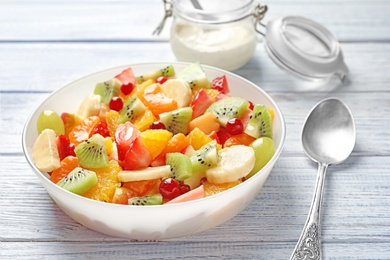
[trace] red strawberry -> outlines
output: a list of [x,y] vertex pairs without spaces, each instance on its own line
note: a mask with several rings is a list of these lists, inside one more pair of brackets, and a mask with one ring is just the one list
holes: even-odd
[[70,156],[76,156],[74,151],[75,147],[75,145],[74,144],[70,142],[69,138],[62,134],[61,134],[57,136],[57,145],[60,158],[61,162],[65,157],[72,155]]
[[142,140],[140,136],[138,136],[133,142],[130,148],[126,153],[123,164],[123,169],[126,170],[134,170],[148,167],[151,163],[153,159],[152,160],[152,155],[142,142]]
[[193,109],[192,117],[195,118],[203,114],[207,109],[214,101],[214,99],[203,89],[202,89],[198,91],[191,105],[192,111]]
[[124,160],[127,152],[130,148],[135,139],[137,138],[140,132],[131,122],[127,121],[128,122],[119,125],[115,133],[115,141],[117,146],[118,152],[118,158],[120,161]]
[[224,94],[228,94],[230,92],[227,80],[225,75],[218,77],[213,80],[212,83],[212,88],[215,89]]

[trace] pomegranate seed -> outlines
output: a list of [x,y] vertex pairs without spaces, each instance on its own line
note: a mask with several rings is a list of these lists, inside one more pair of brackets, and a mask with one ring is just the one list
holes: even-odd
[[239,134],[243,132],[243,124],[241,120],[236,118],[233,118],[228,121],[226,125],[226,131],[231,134],[234,135],[235,135]]
[[132,91],[134,87],[133,83],[129,82],[126,82],[122,84],[121,88],[121,92],[126,95],[130,94]]
[[159,190],[164,199],[166,199],[170,200],[180,195],[181,193],[180,185],[178,181],[176,179],[172,178],[165,178],[161,183],[159,187]]
[[154,122],[150,125],[150,129],[166,129],[165,125],[161,122],[160,121],[156,121]]
[[168,78],[163,76],[161,76],[157,78],[156,82],[160,84],[162,84],[168,80]]
[[123,102],[121,98],[119,97],[114,97],[110,100],[109,105],[110,109],[114,110],[119,112],[122,108],[123,106]]

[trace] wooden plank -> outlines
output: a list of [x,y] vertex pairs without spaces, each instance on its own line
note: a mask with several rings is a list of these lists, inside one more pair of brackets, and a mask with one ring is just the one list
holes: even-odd
[[[5,72],[0,79],[1,91],[11,91],[15,92],[36,91],[50,92],[70,82],[92,73],[109,68],[123,65],[161,61],[169,63],[176,60],[168,43],[33,43],[22,43],[16,44],[2,43],[0,50],[0,69]],[[277,67],[268,56],[261,44],[258,45],[255,55],[245,66],[234,72],[239,75],[257,84],[265,90],[271,92],[295,92],[299,93],[311,91],[316,92],[356,92],[389,91],[390,74],[386,72],[390,70],[390,44],[378,43],[357,44],[347,43],[342,45],[345,60],[350,70],[350,85],[342,85],[339,79],[334,76],[328,83],[317,83],[305,81],[294,77]]]
[[[169,20],[160,38],[151,34],[161,20],[164,14],[162,1],[150,0],[137,0],[127,1],[123,0],[111,1],[68,1],[64,2],[45,0],[32,2],[23,0],[17,1],[4,1],[0,10],[0,41],[7,41],[137,41],[141,40],[156,41],[167,40],[169,36],[169,29],[171,20]],[[264,23],[275,17],[283,15],[290,15],[303,16],[314,20],[322,24],[332,32],[340,41],[390,41],[390,35],[389,24],[390,2],[381,0],[365,1],[338,0],[326,1],[312,1],[308,0],[294,1],[273,1],[268,3],[269,10],[264,19]]]
[[[266,242],[260,241],[232,242],[220,241],[210,242],[208,241],[193,243],[185,241],[165,242],[128,242],[114,243],[106,242],[101,244],[80,242],[58,242],[50,243],[30,242],[26,243],[14,242],[7,242],[0,245],[5,250],[1,258],[5,260],[12,259],[28,260],[49,258],[53,259],[57,258],[64,259],[120,259],[127,258],[143,260],[164,259],[251,259],[270,260],[268,259],[283,260],[289,258],[294,247],[293,243]],[[323,246],[323,259],[341,259],[352,260],[375,259],[388,259],[390,243],[367,243],[369,242],[356,243],[352,246],[347,242],[339,242],[335,243],[325,243]],[[23,246],[23,250],[19,249]]]
[[[390,165],[389,157],[369,156],[359,157],[354,155],[342,164],[330,167],[326,184],[323,208],[323,240],[327,243],[332,243],[345,241],[381,243],[389,242],[386,234],[390,234],[390,202],[388,198],[390,177],[389,173]],[[305,157],[281,157],[275,166],[263,189],[249,206],[233,219],[220,226],[198,235],[186,238],[187,242],[212,241],[259,241],[272,242],[276,241],[288,243],[297,240],[306,218],[314,188],[317,166]],[[21,156],[2,156],[0,160],[2,167],[2,171],[0,175],[1,187],[0,237],[3,242],[42,241],[87,241],[91,242],[118,241],[125,241],[122,239],[114,238],[89,230],[70,219],[55,205],[39,182],[37,178]]]

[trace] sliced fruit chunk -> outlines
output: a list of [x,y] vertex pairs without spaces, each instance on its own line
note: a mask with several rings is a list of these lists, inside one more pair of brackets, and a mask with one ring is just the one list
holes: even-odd
[[254,138],[258,138],[261,136],[269,137],[272,138],[272,118],[269,111],[266,107],[262,105],[256,104],[254,107],[248,123],[244,131],[245,133],[254,137]]
[[169,165],[165,165],[163,166],[153,167],[149,167],[144,169],[127,171],[128,170],[124,170],[118,173],[118,177],[119,181],[124,182],[136,181],[145,180],[150,180],[160,178],[167,178],[172,176],[172,173]]
[[79,157],[80,165],[86,168],[93,168],[91,169],[98,168],[107,167],[109,162],[108,157],[106,153],[106,142],[104,137],[99,134],[95,134],[87,140],[83,142],[76,146],[75,151],[76,156]]
[[175,110],[159,114],[160,121],[165,125],[166,129],[174,134],[182,133],[186,135],[188,132],[188,125],[192,118],[192,109],[189,107],[183,107],[185,108],[180,108]]
[[150,79],[155,80],[160,77],[162,76],[166,77],[170,77],[175,75],[175,71],[173,66],[172,65],[168,65],[168,66],[158,70],[151,72],[145,74],[137,77],[136,78],[138,84],[142,83]]
[[184,80],[189,84],[190,88],[194,91],[198,90],[202,88],[210,88],[211,84],[201,66],[199,62],[198,62],[190,64],[181,71],[178,73],[177,78],[183,79]]
[[203,185],[200,185],[200,186],[194,189],[179,196],[171,200],[164,204],[172,204],[176,203],[185,202],[193,200],[200,199],[205,197],[205,193]]
[[58,169],[53,170],[51,174],[50,175],[50,180],[55,183],[56,183],[66,176],[74,169],[77,167],[80,167],[80,164],[78,158],[74,156],[69,156],[67,157],[61,161],[60,166]]
[[200,129],[203,132],[207,135],[213,132],[218,132],[220,128],[220,124],[215,115],[213,112],[209,112],[195,118],[189,122],[189,131],[191,131],[196,128]]
[[232,182],[228,182],[219,184],[217,184],[206,181],[203,183],[204,189],[204,193],[205,197],[211,196],[219,193],[229,189],[236,186],[242,182],[241,178],[237,180]]
[[221,149],[218,153],[220,159],[217,166],[207,169],[206,170],[206,176],[208,181],[212,183],[218,184],[235,181],[245,176],[250,173],[253,168],[255,164],[255,156],[253,148],[243,145],[236,145],[227,148]]
[[152,161],[152,156],[150,152],[143,143],[142,138],[141,136],[138,136],[133,142],[130,147],[128,151],[126,153],[122,166],[124,170],[132,170],[141,169],[149,166]]
[[85,98],[79,107],[77,112],[76,115],[82,119],[84,119],[93,116],[98,116],[100,112],[101,108],[101,96],[99,95],[94,94],[90,94],[85,97]]
[[[122,84],[127,84],[131,83],[134,87],[136,84],[136,80],[133,71],[131,67],[124,69],[121,73],[115,76],[115,78],[119,80]],[[126,94],[125,92],[124,94]]]
[[162,84],[161,88],[163,92],[167,97],[171,98],[176,101],[178,108],[186,107],[190,104],[192,95],[192,92],[187,82],[181,79],[175,79],[169,79]]
[[37,126],[38,134],[39,134],[45,129],[53,129],[56,134],[57,135],[66,133],[65,132],[65,127],[63,122],[60,116],[56,112],[49,110],[44,110],[39,116],[37,120]]
[[188,137],[181,133],[177,133],[179,134],[174,135],[168,142],[166,146],[162,152],[155,158],[151,164],[153,166],[158,166],[165,165],[166,159],[166,154],[168,153],[175,152],[179,152],[183,150],[184,148],[188,146],[189,142],[189,141]]
[[213,139],[198,128],[194,128],[188,135],[189,140],[189,144],[196,150],[200,149],[200,148],[206,144],[211,142],[212,140]]
[[121,162],[122,161],[124,160],[127,152],[130,148],[135,139],[139,136],[140,132],[132,123],[128,121],[128,122],[118,125],[116,129],[115,135],[115,141],[117,146],[118,152],[118,158]]
[[204,171],[217,165],[220,159],[219,158],[217,147],[217,144],[215,140],[214,140],[210,142],[201,147],[200,149],[195,151],[195,152],[190,158],[192,165],[192,169],[193,173],[196,173]]
[[118,179],[117,174],[122,170],[119,164],[116,160],[111,160],[108,166],[103,168],[96,169],[92,170],[96,173],[98,180],[98,184],[93,187],[82,195],[85,197],[100,201],[107,202],[112,202],[115,192],[116,188],[122,186]]
[[169,165],[174,178],[179,181],[182,181],[188,178],[192,175],[192,163],[189,157],[181,153],[175,152],[177,153],[170,153],[166,154],[166,164]]
[[153,195],[149,195],[141,197],[134,197],[129,199],[128,202],[129,205],[136,205],[140,206],[147,205],[161,205],[163,202],[163,197],[159,194],[155,194]]
[[163,92],[161,88],[161,85],[157,83],[153,84],[149,84],[151,85],[146,84],[139,89],[137,93],[138,98],[152,111],[155,116],[160,115],[158,114],[170,111],[171,111],[178,108],[177,103],[174,99],[167,97]]
[[60,159],[57,146],[56,138],[56,134],[54,130],[50,129],[44,129],[39,135],[35,141],[32,148],[32,157],[37,168],[41,171],[46,172],[50,172],[60,167]]
[[246,100],[242,98],[238,97],[229,97],[222,99],[212,104],[206,111],[207,112],[213,112],[217,118],[221,125],[225,127],[227,122],[231,119],[240,117],[246,110],[249,106],[249,102]]
[[159,187],[161,180],[159,179],[154,179],[150,180],[146,180],[136,181],[124,182],[122,183],[122,187],[129,189],[134,193],[134,196],[143,196],[151,194],[155,194],[159,192]]
[[275,153],[275,145],[272,139],[267,137],[260,137],[251,143],[250,146],[254,149],[255,153],[256,162],[253,169],[252,170],[246,177],[246,178],[250,178],[252,176],[264,167],[269,161]]
[[61,161],[68,156],[75,156],[75,151],[74,153],[75,146],[74,144],[70,142],[69,138],[62,134],[61,134],[57,136],[57,146],[59,154],[60,159]]
[[110,101],[113,97],[118,95],[122,82],[116,78],[114,78],[107,81],[98,83],[95,87],[94,94],[96,95],[100,95],[101,97],[101,102],[107,105],[108,105]]
[[212,89],[218,90],[220,92],[224,94],[228,94],[230,92],[227,79],[226,80],[226,75],[225,75],[218,77],[212,80]]
[[77,146],[77,145],[86,140],[90,137],[92,132],[96,126],[100,121],[100,118],[97,116],[90,116],[92,117],[88,117],[83,120],[72,129],[69,134],[68,137],[71,142]]
[[194,118],[198,117],[204,113],[210,106],[214,101],[214,98],[210,96],[206,90],[204,89],[200,89],[196,94],[191,104],[191,108],[193,109],[193,113],[192,117]]
[[87,170],[80,167],[77,167],[74,169],[66,176],[57,183],[57,185],[67,190],[76,194],[82,195],[83,194],[93,187],[98,183],[98,179],[96,173],[92,171]]
[[223,146],[225,148],[235,145],[245,145],[247,146],[252,143],[255,139],[255,138],[245,133],[243,133],[239,134],[230,136],[224,143]]
[[135,119],[142,114],[148,109],[136,95],[134,95],[128,99],[124,104],[122,109],[120,112],[119,121],[118,119],[119,123],[123,123],[127,121],[134,123]]
[[161,129],[151,129],[143,131],[139,134],[142,138],[142,142],[151,154],[153,160],[154,159],[164,150],[164,149],[167,145],[170,139],[172,138],[173,134],[167,130]]

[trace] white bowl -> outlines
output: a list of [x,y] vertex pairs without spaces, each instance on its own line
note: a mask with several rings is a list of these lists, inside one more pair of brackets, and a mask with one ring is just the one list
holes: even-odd
[[169,64],[173,64],[177,72],[184,68],[189,63],[150,63],[148,64],[137,64],[118,67],[98,72],[75,81],[53,92],[32,114],[25,125],[22,142],[25,156],[37,176],[52,198],[63,211],[74,220],[89,228],[112,236],[140,240],[160,240],[187,236],[207,230],[220,224],[232,218],[247,206],[261,189],[281,153],[285,138],[285,123],[281,111],[271,97],[256,85],[241,77],[223,70],[207,66],[202,66],[209,79],[226,74],[228,80],[231,94],[245,98],[255,103],[261,103],[273,109],[275,113],[273,128],[273,137],[276,147],[276,153],[265,167],[255,175],[241,184],[228,190],[213,196],[197,200],[177,204],[150,206],[134,206],[111,204],[92,200],[72,193],[59,187],[48,179],[47,174],[40,172],[34,165],[31,152],[33,144],[37,136],[36,122],[41,111],[48,109],[58,112],[75,112],[78,106],[86,95],[93,92],[96,83],[110,79],[129,66],[133,68],[135,75],[140,75],[163,67]]

